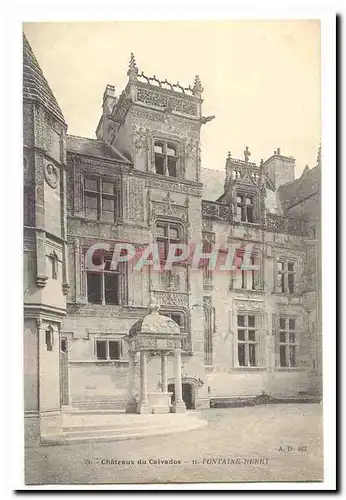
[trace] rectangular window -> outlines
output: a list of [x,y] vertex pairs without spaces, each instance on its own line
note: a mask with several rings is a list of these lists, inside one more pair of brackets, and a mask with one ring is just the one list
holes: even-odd
[[236,213],[236,220],[251,223],[255,222],[254,213],[254,197],[250,195],[246,194],[237,194]]
[[296,320],[293,318],[279,318],[279,342],[280,364],[281,367],[297,367],[297,349]]
[[93,271],[87,271],[86,275],[87,279],[87,294],[89,303],[107,305],[120,305],[126,303],[126,287],[121,284],[125,283],[126,273],[126,269],[124,263],[118,265],[117,269],[112,269],[111,262],[111,256],[103,255],[93,256],[93,263],[96,265],[102,265],[101,269]]
[[181,239],[181,227],[176,224],[168,222],[161,222],[156,225],[155,234],[156,232],[156,242],[158,246],[160,261],[163,262],[167,259],[169,249],[169,245],[173,243],[179,243]]
[[[237,270],[233,271],[232,280],[233,278],[233,288],[235,289],[254,290],[258,288],[258,283],[257,285],[258,278],[257,273],[260,271],[256,270],[252,270],[240,269],[243,264],[243,255],[237,255],[235,265],[237,266]],[[249,265],[253,266],[256,265],[256,259],[251,256],[249,260]]]
[[296,271],[294,262],[280,261],[277,263],[278,275],[278,287],[280,293],[288,293],[292,294],[295,293],[295,275]]
[[177,151],[176,145],[173,144],[166,141],[155,141],[154,146],[154,152],[155,170],[157,174],[162,175],[173,177],[177,177],[177,164],[178,160]]
[[237,344],[238,366],[258,366],[258,331],[256,323],[256,315],[237,315]]
[[115,183],[94,178],[85,178],[84,185],[85,215],[87,219],[100,220],[108,222],[112,222],[116,221],[116,210],[117,206],[116,187]]
[[119,340],[96,340],[96,355],[97,359],[102,360],[120,360],[122,357],[122,342]]
[[53,351],[53,330],[49,329],[47,329],[45,333],[45,340],[47,351]]

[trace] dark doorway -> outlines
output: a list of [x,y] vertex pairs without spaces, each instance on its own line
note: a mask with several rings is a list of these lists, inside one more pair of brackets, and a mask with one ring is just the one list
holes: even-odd
[[[195,407],[194,399],[193,394],[193,388],[191,383],[183,383],[182,386],[182,397],[187,409],[194,409]],[[168,387],[168,392],[172,392],[173,393],[171,397],[171,404],[173,404],[175,400],[175,388],[174,384],[169,384]]]

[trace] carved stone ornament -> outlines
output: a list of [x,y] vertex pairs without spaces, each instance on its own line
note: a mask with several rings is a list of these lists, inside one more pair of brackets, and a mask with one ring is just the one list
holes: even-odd
[[45,178],[46,181],[51,188],[56,189],[58,184],[58,181],[59,177],[57,168],[53,165],[53,164],[50,163],[46,164],[44,172]]

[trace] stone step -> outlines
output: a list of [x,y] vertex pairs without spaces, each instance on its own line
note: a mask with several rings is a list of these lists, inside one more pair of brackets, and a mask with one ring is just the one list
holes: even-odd
[[[128,439],[135,439],[152,436],[166,435],[171,434],[199,429],[208,425],[206,420],[184,413],[186,414],[166,415],[149,415],[152,417],[151,422],[146,418],[141,421],[143,417],[149,417],[146,415],[135,415],[139,418],[133,422],[118,422],[112,425],[102,426],[89,425],[76,427],[64,427],[61,434],[57,435],[47,435],[42,438],[42,444],[50,445],[51,444],[69,444],[93,441],[116,441]],[[166,416],[166,420],[161,418]]]
[[[176,422],[178,423],[168,425],[169,427],[164,423],[158,424],[149,428],[147,425],[126,426],[104,426],[102,427],[92,426],[76,428],[63,428],[63,434],[68,437],[77,437],[86,434],[90,436],[96,435],[102,433],[102,435],[123,433],[125,434],[140,433],[140,434],[145,433],[148,431],[156,433],[164,430],[168,430],[172,432],[178,430],[182,428],[182,422]],[[184,422],[183,426],[183,430],[188,430],[194,427],[200,423],[192,420]]]
[[163,422],[167,425],[189,418],[193,416],[197,418],[197,412],[191,412],[172,414],[128,414],[110,413],[106,412],[94,414],[96,413],[63,414],[63,427],[78,427],[99,426],[99,427],[111,425],[126,425],[130,424],[133,425],[146,423],[147,425]]

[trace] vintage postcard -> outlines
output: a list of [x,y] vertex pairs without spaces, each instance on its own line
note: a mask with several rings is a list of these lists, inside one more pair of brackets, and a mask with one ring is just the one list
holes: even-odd
[[96,22],[32,22],[23,24],[24,280],[24,375],[25,481],[27,485],[88,485],[265,482],[324,482],[323,432],[321,286],[321,175],[324,143],[321,136],[321,31],[320,20],[284,20]]

